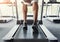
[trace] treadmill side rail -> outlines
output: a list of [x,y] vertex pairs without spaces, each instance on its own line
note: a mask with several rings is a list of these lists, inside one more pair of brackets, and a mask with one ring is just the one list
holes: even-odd
[[4,35],[6,36],[2,38],[4,42],[7,40],[11,40],[13,36],[17,29],[18,29],[19,25],[15,25],[11,30],[12,31],[9,31],[7,35]]
[[44,25],[40,25],[41,28],[47,37],[49,41],[50,42],[58,42],[58,39],[47,29]]

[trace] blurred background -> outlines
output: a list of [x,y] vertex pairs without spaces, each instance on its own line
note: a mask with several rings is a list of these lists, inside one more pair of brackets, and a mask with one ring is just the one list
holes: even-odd
[[[4,0],[0,0],[0,19],[3,19],[2,16],[7,17],[9,18],[15,16],[13,17],[17,17],[16,10],[15,0]],[[44,6],[43,11],[43,16],[60,16],[60,4],[49,4],[47,8],[47,12],[46,9],[46,5]],[[51,22],[47,20],[44,20],[43,23],[49,30],[51,32],[58,38],[59,42],[60,42],[60,24],[58,24]],[[7,23],[0,23],[0,42],[2,42],[1,39],[2,38],[16,25],[16,23],[15,18],[14,20]],[[17,1],[17,5],[18,15],[18,20],[23,20],[22,6],[21,1],[22,0],[16,0]],[[38,14],[38,21],[40,19],[41,13],[42,0],[38,0],[39,9]],[[28,11],[27,15],[33,15],[32,6],[28,6]],[[27,19],[33,19],[33,17],[30,18],[29,16]],[[45,0],[43,1],[48,2],[50,0]],[[57,0],[57,2],[60,2],[60,0]],[[52,24],[52,25],[51,26],[51,24]]]
[[[16,1],[14,0],[0,0],[0,16],[16,16],[16,10],[14,4],[2,4],[3,1],[3,3],[6,2],[10,2],[14,3]],[[60,7],[59,4],[52,4],[51,6],[51,3],[49,7],[48,5],[47,11],[47,15],[54,15],[58,15],[59,7]],[[22,8],[21,0],[17,0],[18,12],[18,16],[19,18],[18,17],[19,20],[23,19]],[[38,15],[39,13],[38,18],[39,19],[40,18],[41,8],[42,0],[38,0],[39,8],[39,10]],[[28,14],[32,14],[33,16],[32,6],[28,6]],[[46,6],[44,6],[44,10],[43,15],[44,17],[46,14]],[[48,2],[50,0],[45,0],[43,1]],[[57,2],[60,2],[60,0],[57,0]],[[13,13],[13,14],[12,15],[12,13]],[[33,19],[33,18],[32,17],[32,19]]]

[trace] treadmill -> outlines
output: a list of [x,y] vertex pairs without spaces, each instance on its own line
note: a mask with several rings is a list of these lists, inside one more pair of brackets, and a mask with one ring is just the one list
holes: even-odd
[[[14,15],[13,4],[12,2],[8,2],[8,3],[1,2],[0,4],[9,4],[9,6],[12,6],[12,15],[14,16],[2,16],[2,15],[1,13],[0,19],[0,23],[7,23],[13,20],[15,16]],[[0,9],[0,11],[1,11],[1,10]]]
[[59,8],[58,12],[58,16],[53,16],[55,15],[49,16],[47,16],[47,12],[48,4],[52,4],[50,5],[55,4],[60,4],[60,2],[58,2],[55,0],[50,0],[50,1],[46,3],[46,14],[47,20],[48,20],[55,23],[60,23],[60,16],[59,18],[60,7]]
[[[42,0],[42,4],[41,15],[41,20],[39,20],[38,25],[38,32],[40,33],[35,33],[31,32],[34,31],[32,29],[32,25],[30,24],[28,24],[28,30],[26,31],[27,30],[23,30],[23,25],[22,24],[18,24],[12,28],[10,32],[5,36],[2,38],[3,42],[58,42],[58,40],[47,28],[43,25],[42,18],[43,10],[44,0]],[[15,0],[16,2],[16,6],[17,4],[17,0]],[[17,13],[17,15],[18,15],[18,14]],[[30,21],[30,20],[29,19],[29,21]]]
[[0,17],[0,23],[7,23],[13,20],[13,18],[7,17]]

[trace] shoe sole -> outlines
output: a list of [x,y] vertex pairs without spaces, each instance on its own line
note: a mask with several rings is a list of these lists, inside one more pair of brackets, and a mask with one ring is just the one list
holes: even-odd
[[27,27],[23,27],[24,30],[27,30]]

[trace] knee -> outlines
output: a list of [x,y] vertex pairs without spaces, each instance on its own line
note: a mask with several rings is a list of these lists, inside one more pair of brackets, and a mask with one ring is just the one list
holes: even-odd
[[22,7],[24,11],[27,11],[27,5],[23,4],[23,7]]

